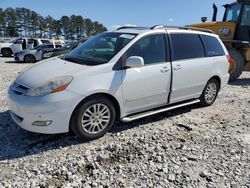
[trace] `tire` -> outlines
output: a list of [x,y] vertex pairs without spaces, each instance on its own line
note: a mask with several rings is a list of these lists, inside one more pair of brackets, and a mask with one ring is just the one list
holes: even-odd
[[244,69],[245,63],[245,61],[243,57],[240,53],[239,51],[233,50],[229,50],[229,53],[232,59],[232,61],[230,63],[230,67],[229,71],[230,75],[230,79],[229,80],[230,82],[236,80],[242,73]]
[[27,63],[35,63],[36,61],[36,60],[35,56],[28,54],[30,55],[26,55],[24,58],[24,62]]
[[1,55],[2,53],[3,57],[11,57],[12,55],[12,50],[8,48],[5,48],[1,50]]
[[219,89],[219,84],[217,80],[213,78],[209,80],[205,87],[201,96],[200,97],[200,101],[201,105],[205,107],[207,106],[211,106],[215,101],[218,95]]
[[[73,114],[71,118],[70,127],[74,134],[80,137],[87,139],[87,140],[91,140],[99,138],[106,134],[111,128],[114,124],[116,117],[116,111],[114,106],[112,102],[107,98],[103,96],[95,96],[97,97],[92,97],[87,100],[83,101],[76,109]],[[99,117],[98,119],[98,115],[99,113]]]

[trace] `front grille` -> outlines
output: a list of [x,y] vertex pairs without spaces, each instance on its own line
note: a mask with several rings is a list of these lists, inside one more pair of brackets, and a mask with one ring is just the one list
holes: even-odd
[[24,95],[31,89],[27,87],[18,83],[14,82],[12,86],[12,90],[18,95]]

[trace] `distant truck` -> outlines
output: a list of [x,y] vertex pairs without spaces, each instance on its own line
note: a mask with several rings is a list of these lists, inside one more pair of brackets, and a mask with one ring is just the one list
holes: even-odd
[[44,39],[28,38],[18,38],[12,42],[2,43],[0,43],[0,53],[5,57],[10,57],[14,54],[22,50],[28,49],[32,49],[39,45],[46,44],[51,44],[52,42],[52,41],[48,39]]

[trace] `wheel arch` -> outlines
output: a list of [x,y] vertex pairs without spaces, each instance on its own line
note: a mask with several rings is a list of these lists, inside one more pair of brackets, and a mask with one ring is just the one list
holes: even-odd
[[117,113],[116,114],[116,119],[119,120],[121,116],[121,109],[120,105],[118,101],[115,97],[108,93],[100,92],[98,93],[91,94],[80,101],[74,109],[71,115],[70,120],[71,121],[74,114],[81,104],[88,100],[89,99],[96,97],[105,97],[110,100],[113,104]]
[[221,88],[221,78],[218,76],[216,75],[212,77],[208,80],[210,81],[212,79],[218,80],[217,81],[219,85],[219,91]]
[[31,54],[25,54],[24,57],[25,60],[25,57],[30,56],[32,56],[36,59],[35,55]]

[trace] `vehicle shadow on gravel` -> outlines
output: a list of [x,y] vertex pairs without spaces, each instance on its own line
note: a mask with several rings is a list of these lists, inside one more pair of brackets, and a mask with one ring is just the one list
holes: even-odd
[[5,61],[5,63],[10,64],[29,64],[24,62],[19,61]]
[[[15,124],[11,119],[10,115],[8,111],[4,112],[0,112],[0,165],[2,161],[20,158],[31,155],[37,154],[51,150],[58,149],[74,145],[83,144],[91,142],[77,137],[70,133],[54,135],[48,135],[33,133],[27,131],[22,129]],[[111,129],[110,133],[113,134],[137,127],[142,126],[146,124],[155,122],[171,117],[186,113],[194,109],[200,108],[198,104],[174,110],[169,112],[165,112],[138,120],[129,123],[117,122],[115,126]]]
[[229,83],[229,85],[240,86],[250,86],[250,78],[238,78],[237,80]]

